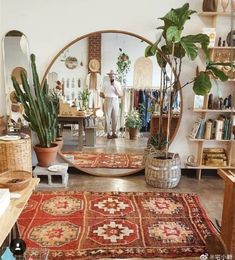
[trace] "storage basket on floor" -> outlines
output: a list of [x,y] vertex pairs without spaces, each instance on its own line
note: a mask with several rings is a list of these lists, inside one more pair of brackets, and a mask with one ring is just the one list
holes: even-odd
[[145,168],[145,176],[146,182],[150,185],[154,187],[161,188],[173,188],[177,186],[179,182],[181,175],[181,165],[179,156],[171,153],[169,153],[169,157],[173,159],[161,159],[157,158],[158,154],[156,153],[150,153],[147,157]]
[[0,173],[5,171],[8,170],[23,170],[27,171],[32,172],[32,159],[31,144],[31,140],[30,138],[28,139],[23,139],[11,141],[0,141]]

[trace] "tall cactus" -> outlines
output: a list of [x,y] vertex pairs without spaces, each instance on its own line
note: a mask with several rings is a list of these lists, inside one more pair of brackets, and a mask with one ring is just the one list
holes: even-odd
[[39,141],[40,146],[45,147],[50,147],[56,136],[57,120],[57,113],[52,100],[48,92],[48,85],[46,79],[42,85],[40,84],[35,62],[35,55],[31,53],[31,66],[33,78],[33,87],[34,93],[31,93],[32,89],[31,89],[24,71],[21,71],[21,76],[23,90],[13,75],[12,80],[18,101],[23,105],[24,109],[24,115],[25,120],[29,123],[30,128],[37,134]]

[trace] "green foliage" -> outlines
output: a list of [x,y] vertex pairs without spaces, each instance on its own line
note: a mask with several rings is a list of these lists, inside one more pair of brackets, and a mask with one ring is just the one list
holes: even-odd
[[[228,77],[223,73],[225,72],[219,70],[216,63],[212,63],[209,58],[209,52],[208,48],[209,42],[209,37],[204,34],[186,35],[184,32],[184,28],[186,23],[196,11],[190,9],[188,2],[181,7],[176,9],[172,8],[166,15],[159,19],[163,21],[163,25],[157,28],[162,32],[159,38],[154,44],[150,44],[145,50],[145,57],[155,56],[158,64],[161,69],[161,95],[159,103],[160,109],[159,114],[158,131],[156,135],[150,138],[150,144],[161,150],[168,145],[169,136],[167,136],[163,131],[163,116],[164,112],[163,109],[164,99],[169,89],[173,90],[171,96],[171,100],[168,100],[168,107],[171,108],[174,97],[181,88],[187,85],[194,82],[193,87],[194,92],[199,95],[205,95],[209,93],[211,89],[211,76],[218,78],[223,81],[227,80]],[[196,60],[198,54],[200,48],[203,52],[207,61],[207,65],[205,70],[198,73],[193,80],[185,84],[181,87],[180,80],[182,63],[185,58],[189,58],[191,60]],[[171,67],[173,71],[173,82],[170,82],[171,86],[170,88],[167,79],[167,65]],[[168,127],[170,123],[168,120]]]
[[211,89],[212,85],[208,74],[205,72],[201,71],[197,76],[194,83],[193,88],[194,91],[196,95],[205,95],[205,93],[209,93]]
[[88,89],[86,89],[82,91],[80,95],[80,96],[82,100],[82,107],[86,109],[88,108],[88,105],[90,93]]
[[152,135],[149,140],[149,145],[157,150],[163,150],[164,148],[167,144],[168,143],[166,137],[163,136],[160,132],[160,130],[156,135]]
[[25,120],[29,123],[30,128],[37,134],[39,141],[40,146],[45,147],[50,147],[56,136],[57,120],[58,113],[51,97],[48,92],[48,85],[46,81],[42,85],[40,84],[35,62],[35,55],[31,53],[31,64],[33,79],[33,95],[31,92],[31,88],[28,82],[26,74],[21,70],[22,89],[14,76],[12,76],[12,80],[16,93],[17,98],[19,102],[23,105],[24,109],[24,115]]
[[134,111],[129,112],[127,116],[126,117],[125,122],[125,126],[128,128],[136,128],[140,129],[142,126],[142,121],[140,113],[138,111],[134,110]]
[[122,51],[118,57],[117,64],[116,62],[117,67],[117,71],[118,75],[117,79],[120,83],[121,84],[126,84],[126,78],[128,71],[129,73],[130,67],[131,62],[129,58],[129,56],[125,53],[123,52]]
[[[166,67],[168,62],[172,67],[171,60],[172,54],[175,59],[179,59],[178,63],[181,63],[183,58],[186,56],[192,60],[195,60],[198,55],[199,48],[202,49],[209,64],[204,72],[205,73],[199,73],[195,78],[195,82],[193,85],[193,90],[196,94],[201,92],[201,95],[205,95],[209,93],[211,86],[209,75],[213,76],[220,79],[222,81],[226,81],[228,78],[223,71],[219,70],[216,66],[217,64],[210,65],[213,63],[209,59],[209,52],[208,48],[209,42],[209,38],[206,34],[186,35],[182,36],[185,24],[191,17],[192,14],[196,13],[196,11],[189,9],[189,4],[187,3],[180,8],[174,9],[172,8],[165,16],[160,18],[164,23],[164,25],[157,28],[162,30],[162,37],[164,40],[163,46],[161,40],[156,41],[154,44],[147,46],[145,53],[145,57],[156,55],[157,61],[161,68]],[[181,71],[176,71],[177,77],[179,81]],[[208,76],[204,75],[207,74]]]

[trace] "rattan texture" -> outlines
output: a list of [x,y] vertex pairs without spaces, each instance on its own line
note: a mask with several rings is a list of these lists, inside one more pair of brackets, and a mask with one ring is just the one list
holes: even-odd
[[32,158],[31,143],[31,139],[19,139],[21,140],[7,141],[0,141],[0,173],[9,170],[22,170],[32,172]]
[[160,159],[156,158],[157,154],[155,153],[150,153],[147,157],[146,163],[145,166],[145,176],[146,182],[150,185],[154,187],[161,188],[173,188],[177,186],[179,182],[181,175],[181,166],[180,159],[178,156],[174,158],[170,159]]

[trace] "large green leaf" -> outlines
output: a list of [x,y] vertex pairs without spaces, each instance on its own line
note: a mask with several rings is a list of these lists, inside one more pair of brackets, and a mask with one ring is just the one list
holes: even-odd
[[198,95],[203,95],[203,96],[209,93],[212,87],[210,79],[207,73],[203,71],[202,71],[196,76],[195,81],[193,85],[193,91]]
[[165,25],[165,30],[166,30],[171,26],[177,26],[179,30],[182,30],[186,21],[189,19],[192,14],[197,12],[189,9],[189,4],[187,3],[182,6],[182,7],[175,9],[171,9],[165,16],[160,18],[160,19],[164,21]]
[[198,49],[197,45],[195,44],[200,44],[207,57],[209,56],[208,46],[209,44],[209,38],[207,35],[203,34],[197,34],[195,35],[188,35],[181,38],[181,43],[185,50],[188,56],[193,60],[197,57]]
[[215,77],[217,77],[222,81],[226,81],[228,80],[228,76],[222,71],[215,67],[211,66],[208,68],[211,72],[212,72]]
[[181,37],[182,30],[179,30],[177,26],[171,26],[167,29],[166,34],[166,38],[168,42],[174,42],[176,43],[180,41],[180,37]]
[[185,51],[181,44],[182,43],[176,43],[175,45],[174,56],[181,59],[182,58],[185,56]]
[[193,60],[197,57],[198,53],[198,49],[196,45],[192,42],[191,41],[187,41],[187,39],[183,40],[182,38],[181,40],[181,44],[183,47],[188,57],[192,60]]
[[167,64],[167,63],[163,56],[158,52],[156,54],[157,61],[159,65],[161,68],[165,68]]
[[145,49],[145,57],[154,56],[154,54],[153,54],[151,49],[152,47],[152,45],[148,45]]

